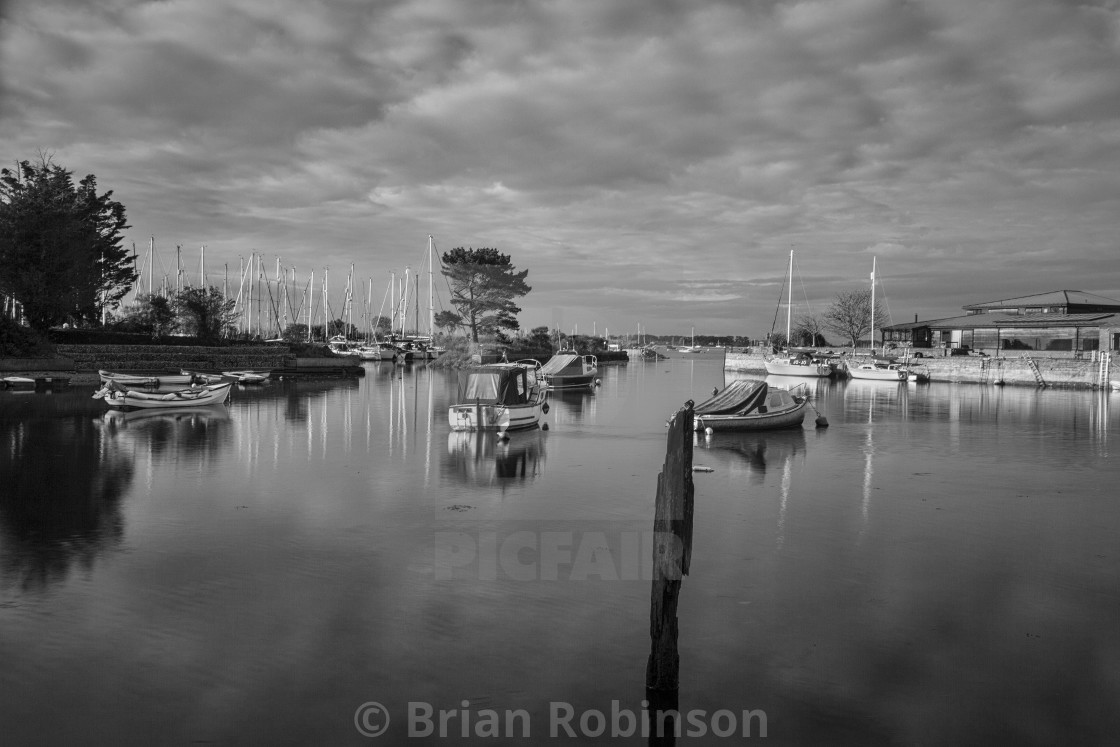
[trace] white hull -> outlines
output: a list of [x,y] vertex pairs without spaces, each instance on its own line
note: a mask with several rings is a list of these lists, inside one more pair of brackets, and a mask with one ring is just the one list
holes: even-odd
[[867,380],[897,382],[907,380],[907,371],[898,367],[890,368],[884,368],[867,364],[857,366],[848,368],[849,376],[854,379]]
[[449,409],[449,422],[452,431],[500,431],[526,429],[538,426],[542,415],[542,402],[519,405],[473,404],[452,405]]
[[823,378],[829,377],[832,373],[831,367],[827,364],[803,364],[793,362],[789,359],[773,359],[765,361],[765,366],[768,374],[788,376]]

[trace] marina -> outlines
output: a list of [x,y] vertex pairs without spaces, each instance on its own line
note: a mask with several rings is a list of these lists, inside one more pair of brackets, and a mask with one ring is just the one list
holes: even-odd
[[[0,719],[12,744],[78,742],[93,727],[103,743],[237,742],[357,744],[354,710],[375,700],[394,716],[386,744],[404,741],[408,702],[428,702],[438,709],[524,709],[537,737],[547,734],[550,703],[564,701],[576,711],[642,710],[650,636],[651,532],[658,471],[666,454],[666,419],[688,399],[701,402],[734,383],[760,377],[725,370],[722,361],[679,358],[600,368],[600,387],[550,393],[540,427],[513,433],[453,431],[447,413],[460,397],[457,371],[369,362],[362,377],[284,380],[233,388],[227,405],[115,412],[91,397],[93,385],[48,392],[0,392],[0,612]],[[1120,423],[1120,391],[800,378],[811,401],[832,426],[692,435],[696,507],[691,563],[679,600],[680,711],[764,711],[768,744],[917,744],[936,731],[938,743],[1097,743],[1120,728],[1110,656],[1120,645],[1115,444]],[[764,377],[774,387],[790,388],[793,377]],[[647,744],[636,734],[619,743]]]

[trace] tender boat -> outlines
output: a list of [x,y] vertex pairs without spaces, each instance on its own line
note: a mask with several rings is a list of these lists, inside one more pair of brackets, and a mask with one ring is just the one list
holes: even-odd
[[223,374],[217,373],[196,371],[185,369],[181,369],[181,374],[191,376],[191,383],[208,384],[220,383],[223,379]]
[[802,424],[808,403],[807,397],[794,395],[792,391],[773,387],[762,381],[739,380],[732,383],[709,399],[694,406],[694,428],[698,431],[748,431],[798,427]]
[[560,353],[549,359],[541,368],[540,373],[547,386],[554,389],[590,388],[594,386],[598,372],[596,355],[581,355],[573,353]]
[[194,375],[180,371],[139,371],[113,372],[105,370],[99,370],[99,375],[102,385],[111,381],[127,386],[147,386],[151,387],[168,386],[184,386],[192,383]]
[[547,390],[539,377],[540,365],[537,361],[521,361],[514,363],[499,363],[486,365],[467,370],[460,375],[458,403],[448,407],[449,423],[453,431],[495,430],[502,431],[537,427],[543,414],[548,413]]
[[244,370],[242,371],[229,371],[223,372],[223,376],[235,379],[238,384],[264,384],[270,379],[271,371],[260,371]]
[[109,381],[92,396],[96,399],[103,399],[108,407],[116,409],[138,408],[136,409],[195,407],[224,403],[228,399],[233,381],[166,392],[143,392],[132,390],[115,381]]
[[10,376],[0,379],[0,388],[13,389],[33,389],[37,386],[35,379],[25,377],[13,376]]

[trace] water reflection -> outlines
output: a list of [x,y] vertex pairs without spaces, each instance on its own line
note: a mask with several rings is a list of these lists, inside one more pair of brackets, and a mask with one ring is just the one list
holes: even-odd
[[448,438],[448,459],[445,475],[471,485],[489,486],[510,481],[534,480],[542,474],[545,462],[545,433],[539,429],[509,432],[506,439],[500,438],[497,433],[484,431],[470,432],[450,432]]
[[555,425],[594,423],[597,407],[595,391],[588,389],[582,390],[549,390],[550,418]]
[[223,436],[230,420],[228,408],[224,404],[200,407],[140,410],[124,412],[110,409],[103,416],[104,431],[107,439],[128,442],[134,456],[138,453],[147,453],[154,456],[166,454],[170,451],[186,450],[193,454],[215,454],[225,447],[226,442]]
[[105,433],[104,423],[97,417],[105,407],[82,393],[53,397],[49,407],[36,397],[38,408],[23,417],[14,417],[10,407],[0,412],[0,585],[38,591],[66,579],[74,565],[88,570],[98,556],[116,547],[122,538],[124,525],[120,501],[133,479],[133,464],[130,453]]
[[701,449],[735,457],[736,465],[744,467],[752,483],[760,485],[765,481],[767,470],[782,469],[796,456],[804,454],[806,444],[805,431],[801,427],[769,431],[736,433],[732,432],[716,432],[710,435],[697,435],[695,444]]

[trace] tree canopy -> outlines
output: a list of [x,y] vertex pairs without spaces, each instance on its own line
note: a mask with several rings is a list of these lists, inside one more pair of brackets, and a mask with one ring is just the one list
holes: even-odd
[[70,171],[53,163],[45,154],[36,165],[22,160],[14,171],[0,168],[0,291],[21,301],[29,324],[40,329],[69,319],[97,321],[103,309],[115,306],[130,289],[136,277],[133,259],[122,245],[121,231],[127,228],[124,205],[111,199],[112,191],[98,195],[96,179],[91,173],[75,185]]
[[460,247],[443,254],[441,272],[448,278],[451,292],[451,302],[456,308],[464,323],[470,331],[472,341],[478,343],[480,334],[493,334],[500,340],[506,338],[502,330],[514,330],[518,328],[516,316],[521,310],[514,300],[527,294],[532,288],[525,282],[529,270],[517,271],[510,261],[510,257],[493,248],[467,249]]
[[[865,289],[838,293],[836,299],[824,314],[823,320],[826,327],[844,336],[853,347],[857,346],[861,338],[871,331],[871,289]],[[875,302],[875,328],[881,328],[887,321],[887,315],[878,302]]]
[[235,299],[226,299],[220,288],[212,286],[206,288],[200,287],[191,287],[183,289],[173,298],[172,305],[179,319],[180,328],[205,342],[215,342],[222,337],[232,335],[235,330]]

